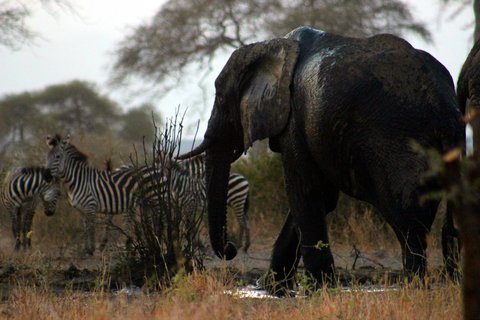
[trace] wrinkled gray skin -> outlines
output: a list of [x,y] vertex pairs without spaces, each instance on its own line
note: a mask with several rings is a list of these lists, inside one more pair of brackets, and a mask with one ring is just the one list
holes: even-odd
[[447,70],[428,53],[414,49],[408,42],[391,35],[380,35],[363,39],[343,37],[303,27],[292,31],[286,37],[244,46],[233,53],[215,82],[216,97],[202,145],[180,158],[187,158],[206,150],[207,189],[210,239],[217,256],[231,260],[236,254],[236,247],[227,240],[225,203],[230,165],[256,140],[270,138],[270,148],[282,155],[286,186],[291,211],[275,244],[270,267],[276,283],[271,290],[289,287],[301,255],[307,272],[320,284],[325,280],[334,281],[334,262],[330,249],[325,216],[336,207],[339,190],[375,206],[393,228],[402,247],[404,268],[411,274],[424,275],[426,266],[426,235],[430,229],[438,207],[437,200],[420,203],[419,199],[428,187],[420,185],[419,178],[427,167],[427,162],[411,149],[411,142],[415,141],[422,146],[443,152],[460,144],[464,137],[464,129],[456,102],[453,82]]

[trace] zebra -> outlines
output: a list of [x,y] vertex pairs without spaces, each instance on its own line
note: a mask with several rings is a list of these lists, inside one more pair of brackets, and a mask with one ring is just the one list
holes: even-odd
[[96,213],[117,214],[122,213],[133,214],[134,204],[134,194],[139,185],[138,172],[137,168],[131,168],[115,171],[107,169],[99,169],[89,165],[87,156],[70,143],[69,137],[62,139],[58,134],[53,137],[47,136],[47,145],[50,149],[47,156],[47,166],[54,177],[58,177],[65,187],[70,205],[80,211],[83,216],[84,229],[86,234],[85,243],[85,253],[93,256],[95,249],[95,217]]
[[[53,137],[48,137],[46,142],[49,149],[47,157],[47,165],[54,177],[58,177],[65,187],[70,205],[80,211],[84,216],[84,230],[86,231],[85,250],[86,255],[93,255],[95,248],[95,216],[98,212],[111,215],[123,213],[127,214],[127,219],[131,219],[137,206],[148,208],[158,211],[160,200],[158,186],[154,180],[158,179],[163,184],[167,177],[162,176],[155,167],[141,166],[128,166],[112,171],[108,169],[99,169],[89,165],[87,156],[70,143],[69,137],[62,139],[58,134]],[[109,223],[112,217],[108,217]]]
[[1,200],[4,207],[10,214],[12,222],[12,230],[15,241],[15,250],[19,250],[21,246],[26,249],[31,247],[31,236],[33,216],[39,200],[42,201],[45,215],[50,216],[55,213],[57,201],[60,195],[60,185],[53,177],[49,169],[42,167],[27,167],[9,171],[5,177],[1,194]]
[[[245,253],[247,252],[250,245],[250,232],[247,212],[249,207],[249,182],[243,175],[236,173],[230,173],[228,184],[227,205],[232,208],[239,224],[239,241]],[[202,201],[206,202],[205,173],[205,154],[197,155],[199,156],[184,160],[174,160],[188,175],[191,179],[199,179],[202,183]],[[157,159],[161,159],[163,157],[160,153]],[[245,239],[243,244],[244,237]]]

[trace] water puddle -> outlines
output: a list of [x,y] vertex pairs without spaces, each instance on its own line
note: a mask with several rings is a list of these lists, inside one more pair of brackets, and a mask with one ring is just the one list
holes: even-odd
[[[270,294],[265,290],[259,288],[253,285],[248,286],[234,289],[235,290],[226,290],[224,293],[240,299],[246,298],[261,299],[279,299],[281,298]],[[400,290],[400,286],[390,286],[373,285],[369,286],[362,286],[353,288],[346,286],[339,288],[335,288],[331,289],[332,292],[341,293],[363,292],[372,293],[376,293],[396,291]],[[292,291],[291,297],[302,298],[308,297],[305,294],[297,292]]]

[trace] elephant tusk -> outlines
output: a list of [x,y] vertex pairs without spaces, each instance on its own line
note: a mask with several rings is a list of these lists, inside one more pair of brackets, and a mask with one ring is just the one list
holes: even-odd
[[174,159],[179,160],[184,160],[193,157],[202,153],[212,145],[212,140],[207,138],[205,138],[201,144],[189,152],[179,156]]

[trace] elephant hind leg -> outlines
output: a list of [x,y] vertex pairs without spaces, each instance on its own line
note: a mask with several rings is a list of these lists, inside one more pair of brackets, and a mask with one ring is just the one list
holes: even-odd
[[449,277],[453,280],[458,281],[459,279],[459,270],[458,266],[460,251],[461,243],[460,245],[458,230],[454,227],[452,207],[452,203],[447,203],[447,207],[445,220],[442,229],[442,253],[443,253],[445,269]]
[[406,223],[399,227],[394,227],[395,233],[401,245],[402,253],[402,261],[405,271],[410,279],[416,276],[424,278],[426,271],[426,253],[427,245],[426,238],[431,226],[431,224],[427,226],[416,221],[414,222]]

